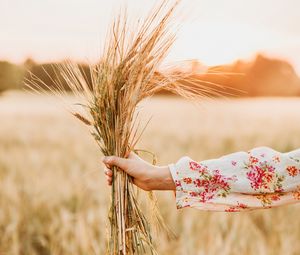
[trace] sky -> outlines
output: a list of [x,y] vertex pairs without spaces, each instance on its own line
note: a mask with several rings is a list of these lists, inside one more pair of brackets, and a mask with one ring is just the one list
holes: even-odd
[[[170,62],[179,60],[196,59],[207,65],[216,65],[233,62],[238,59],[251,59],[259,52],[271,57],[276,57],[289,60],[300,75],[300,0],[183,0],[178,21],[180,28],[176,41],[167,59]],[[120,7],[127,5],[130,15],[134,18],[146,14],[156,1],[148,0],[15,0],[0,0],[0,59],[4,59],[19,63],[30,57],[38,61],[47,61],[60,60],[66,58],[94,61],[98,59],[106,30],[114,14],[118,12]]]

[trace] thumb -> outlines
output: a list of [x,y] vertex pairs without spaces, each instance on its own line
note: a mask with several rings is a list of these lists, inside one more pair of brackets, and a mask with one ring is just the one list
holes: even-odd
[[115,156],[107,156],[102,159],[102,160],[104,164],[108,164],[110,166],[116,166],[120,168],[124,171],[127,172],[128,170],[128,159],[123,158]]

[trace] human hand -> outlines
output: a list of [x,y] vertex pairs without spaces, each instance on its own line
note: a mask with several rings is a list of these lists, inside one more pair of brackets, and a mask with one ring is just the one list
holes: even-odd
[[125,172],[129,175],[133,177],[133,183],[140,188],[147,191],[154,190],[175,190],[175,185],[168,166],[161,167],[152,165],[142,159],[136,154],[133,152],[131,152],[128,158],[122,158],[115,156],[107,156],[102,159],[104,166],[104,171],[107,179],[108,185],[112,185],[112,177],[113,173],[111,169],[113,165],[116,166]]

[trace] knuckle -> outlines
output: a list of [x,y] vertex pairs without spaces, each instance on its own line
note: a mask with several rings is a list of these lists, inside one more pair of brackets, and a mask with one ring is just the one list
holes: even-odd
[[111,156],[105,156],[102,161],[105,163],[103,164],[105,164],[109,163]]
[[110,164],[111,163],[115,163],[116,161],[116,156],[110,156],[109,159]]

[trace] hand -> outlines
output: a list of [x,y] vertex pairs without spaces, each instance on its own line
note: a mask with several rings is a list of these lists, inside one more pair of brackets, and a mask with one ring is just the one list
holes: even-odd
[[133,183],[140,188],[147,191],[154,190],[175,190],[175,185],[168,166],[162,167],[155,166],[150,164],[142,159],[135,153],[131,152],[128,158],[122,158],[115,156],[107,156],[103,158],[103,162],[105,166],[104,171],[107,179],[108,185],[112,185],[112,176],[113,174],[111,170],[112,166],[116,166],[125,172],[129,175],[133,177]]

